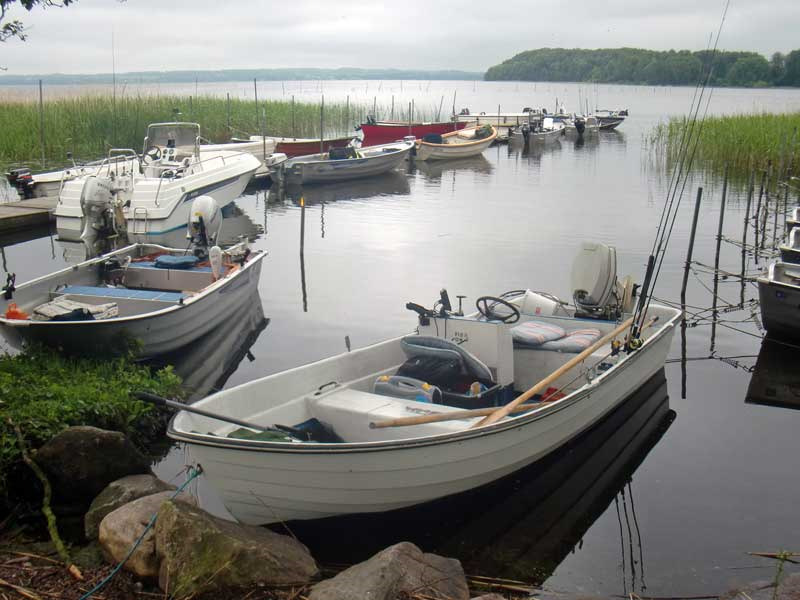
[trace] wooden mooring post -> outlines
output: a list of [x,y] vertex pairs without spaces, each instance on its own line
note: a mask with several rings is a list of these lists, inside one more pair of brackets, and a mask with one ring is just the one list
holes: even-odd
[[754,216],[754,251],[755,263],[758,264],[759,260],[759,241],[760,217],[761,207],[767,173],[765,169],[762,174],[759,193],[756,205],[756,208]]
[[681,390],[682,398],[686,399],[686,319],[685,315],[686,305],[686,291],[692,258],[697,225],[703,189],[702,187],[698,187],[689,240],[680,297],[681,297],[681,308],[683,315],[681,323]]
[[750,176],[748,186],[747,200],[744,221],[741,252],[741,271],[740,278],[741,282],[740,291],[740,306],[743,307],[745,299],[745,275],[747,250],[746,245],[748,227],[750,219],[750,211],[754,193],[755,175],[755,170],[753,170]]
[[725,211],[729,169],[727,163],[724,170],[722,193],[720,205],[720,211],[718,223],[718,230],[716,240],[713,283],[712,302],[712,320],[710,342],[710,354],[713,355],[715,347],[715,339],[718,316],[717,306],[718,302],[719,276],[719,268],[721,244],[722,238],[724,217]]
[[45,162],[46,158],[45,145],[45,130],[44,119],[43,96],[43,86],[41,78],[39,81],[39,102],[40,124],[40,134],[41,156],[42,169],[46,166]]

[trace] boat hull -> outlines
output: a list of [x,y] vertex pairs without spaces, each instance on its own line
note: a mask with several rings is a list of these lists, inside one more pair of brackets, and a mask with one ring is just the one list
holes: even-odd
[[[275,152],[284,154],[290,158],[320,152],[320,139],[314,139],[293,138],[281,137],[266,137],[275,143]],[[345,137],[333,138],[329,140],[323,140],[322,144],[324,153],[328,151],[332,148],[340,148],[345,147],[353,141],[354,135]],[[261,140],[261,136],[251,136],[250,140]]]
[[789,340],[800,340],[800,299],[800,287],[791,286],[762,277],[758,279],[758,285],[761,316],[764,327],[772,337]]
[[437,134],[441,135],[464,128],[469,123],[463,122],[441,122],[437,123],[419,123],[413,124],[393,123],[361,124],[364,145],[378,145],[401,140],[406,136],[413,136],[418,139],[430,134]]
[[[203,466],[205,475],[219,491],[228,510],[243,523],[260,524],[282,521],[315,519],[338,515],[389,511],[460,493],[490,483],[543,458],[599,421],[663,367],[680,313],[664,311],[666,323],[634,354],[600,375],[582,391],[542,409],[482,428],[468,429],[469,421],[456,433],[372,443],[332,445],[306,444],[260,445],[241,441],[198,436],[176,428],[177,415],[170,427],[169,436],[187,443],[194,459]],[[303,368],[303,382],[309,390],[330,381],[335,370],[334,358]],[[385,345],[398,343],[390,341],[350,353],[350,361],[367,361],[376,354],[386,353]],[[259,382],[250,382],[241,394],[257,394]],[[247,402],[241,395],[236,400]]]
[[422,141],[417,142],[416,154],[415,158],[420,161],[433,160],[442,160],[463,158],[476,156],[484,152],[497,138],[497,131],[494,129],[492,135],[484,139],[469,141],[465,140],[466,143],[452,143],[434,144]]
[[336,160],[319,160],[318,155],[307,157],[299,157],[287,162],[284,175],[289,184],[319,184],[368,177],[388,172],[402,165],[407,158],[412,147],[413,143],[404,143],[405,147],[401,150],[367,157]]

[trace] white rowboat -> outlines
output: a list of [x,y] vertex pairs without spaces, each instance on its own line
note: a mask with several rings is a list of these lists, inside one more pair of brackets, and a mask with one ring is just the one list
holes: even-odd
[[490,125],[491,133],[488,137],[479,138],[475,136],[479,129],[478,127],[468,128],[445,134],[441,136],[442,143],[433,143],[424,139],[416,141],[416,160],[424,161],[429,160],[440,160],[472,157],[480,154],[492,144],[497,137],[497,130]]

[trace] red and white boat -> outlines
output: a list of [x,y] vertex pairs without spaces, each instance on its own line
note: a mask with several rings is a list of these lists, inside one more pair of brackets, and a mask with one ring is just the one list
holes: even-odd
[[383,144],[401,140],[406,136],[413,136],[418,139],[422,139],[425,135],[432,134],[441,135],[462,129],[468,124],[464,122],[420,122],[376,121],[361,124],[360,129],[364,135],[362,143],[366,146]]
[[[320,139],[306,138],[278,137],[267,136],[267,141],[275,141],[275,152],[284,154],[289,158],[297,156],[312,154],[320,152]],[[337,148],[344,147],[351,143],[355,136],[341,137],[323,140],[322,145],[323,147],[322,152],[327,152],[332,148]],[[262,141],[262,136],[250,136],[250,141]]]

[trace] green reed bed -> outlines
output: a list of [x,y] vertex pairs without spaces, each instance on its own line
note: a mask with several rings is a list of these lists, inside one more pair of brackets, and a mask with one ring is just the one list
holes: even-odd
[[[771,163],[774,169],[796,171],[800,164],[800,112],[783,114],[764,113],[709,117],[701,124],[699,120],[694,125],[694,136],[700,131],[695,158],[695,166],[705,170],[721,172],[727,164],[734,173],[744,174],[755,168],[762,169]],[[675,117],[659,125],[651,132],[648,140],[651,149],[657,156],[665,158],[668,165],[675,165],[679,159],[684,132],[690,124],[685,117]]]
[[[42,153],[40,118],[44,120],[44,153],[48,166],[65,163],[67,151],[77,159],[90,160],[105,156],[111,147],[141,149],[148,123],[180,120],[200,123],[202,136],[215,143],[224,142],[234,137],[264,132],[268,135],[300,137],[320,137],[321,103],[303,103],[284,100],[260,100],[257,108],[254,100],[208,96],[189,97],[169,96],[119,96],[115,99],[110,96],[95,95],[61,98],[45,102],[41,111],[38,103],[0,100],[0,164],[26,163],[39,164]],[[389,107],[343,102],[324,102],[324,137],[356,134],[355,127],[375,108],[379,117],[389,118]],[[397,106],[394,112],[395,118],[406,120],[408,108]],[[414,118],[431,118],[427,111],[415,110]]]

